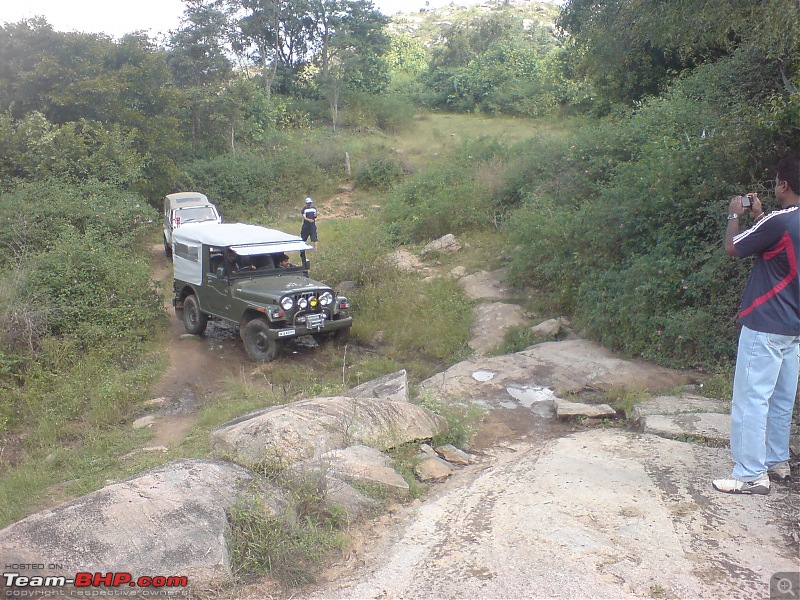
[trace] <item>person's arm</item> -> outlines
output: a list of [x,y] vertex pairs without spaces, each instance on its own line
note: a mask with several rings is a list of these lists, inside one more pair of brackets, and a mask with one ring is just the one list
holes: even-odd
[[[734,238],[740,233],[740,220],[747,211],[742,205],[742,196],[737,196],[731,200],[728,209],[727,224],[724,243],[725,251],[729,256],[739,257],[734,244]],[[752,205],[750,209],[751,216],[757,221],[764,215],[763,210],[757,194],[752,194]]]

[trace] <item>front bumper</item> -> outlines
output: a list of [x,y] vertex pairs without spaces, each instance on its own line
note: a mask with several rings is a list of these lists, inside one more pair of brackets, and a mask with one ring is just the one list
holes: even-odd
[[351,327],[353,319],[349,316],[331,320],[326,319],[317,326],[311,327],[304,325],[297,324],[297,325],[271,329],[267,330],[267,334],[270,339],[287,339],[307,335],[332,332],[337,330]]

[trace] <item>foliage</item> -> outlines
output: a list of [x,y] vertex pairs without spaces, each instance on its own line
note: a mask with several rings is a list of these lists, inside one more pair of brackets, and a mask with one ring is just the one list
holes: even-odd
[[[509,241],[520,246],[513,268],[515,278],[548,291],[563,310],[574,313],[585,332],[610,347],[673,366],[712,366],[733,356],[735,329],[731,323],[749,264],[725,258],[720,243],[724,227],[719,220],[728,198],[744,189],[758,189],[772,174],[760,165],[774,164],[782,151],[761,128],[751,101],[769,95],[774,64],[751,52],[738,52],[723,61],[697,69],[693,75],[675,84],[668,95],[645,103],[619,121],[611,121],[578,138],[556,166],[560,188],[525,200],[525,206],[513,214],[508,225]],[[749,151],[743,152],[740,140],[747,140]]]
[[341,119],[342,124],[357,131],[373,127],[377,128],[386,133],[393,134],[409,127],[416,112],[415,106],[408,100],[401,97],[376,95],[359,92],[349,92],[343,96],[343,115]]
[[[177,122],[172,113],[176,100],[164,54],[144,35],[127,35],[117,42],[103,35],[57,32],[43,19],[38,18],[0,27],[0,54],[4,58],[0,71],[0,111],[8,111],[13,120],[21,120],[38,112],[56,129],[40,126],[42,147],[73,157],[65,159],[55,155],[38,155],[41,167],[72,165],[84,168],[70,173],[75,176],[85,175],[86,168],[97,168],[89,176],[102,179],[105,165],[112,166],[112,175],[125,175],[118,181],[145,193],[167,186],[174,171],[174,158],[182,141],[176,133]],[[143,172],[134,183],[130,177],[142,164],[127,165],[143,161]],[[114,163],[127,167],[120,170]],[[61,127],[74,122],[73,127]]]
[[434,166],[428,170],[410,176],[395,188],[387,200],[383,215],[394,238],[402,242],[416,242],[435,239],[449,233],[455,234],[485,228],[495,221],[496,213],[491,190],[497,183],[506,155],[506,146],[493,139],[484,138],[465,142],[449,162]]
[[537,26],[525,31],[521,20],[502,12],[481,17],[447,31],[444,45],[435,52],[430,64],[430,71],[425,81],[429,90],[426,102],[435,107],[467,112],[476,111],[534,116],[551,112],[565,94],[555,88],[554,73],[546,73],[543,60],[555,47],[555,40],[543,27]]
[[770,58],[788,58],[788,63],[796,68],[800,37],[795,28],[787,25],[800,18],[800,9],[793,0],[770,0],[766,2],[742,2],[735,0],[723,0],[712,3],[683,0],[664,2],[657,0],[599,3],[592,0],[569,0],[563,8],[557,25],[568,35],[581,62],[580,70],[596,87],[615,100],[628,103],[659,93],[676,77],[699,65],[714,62],[740,49],[752,49]]
[[187,2],[184,11],[184,24],[182,28],[172,33],[170,37],[167,61],[174,80],[179,86],[192,87],[201,87],[229,79],[232,72],[232,65],[226,54],[224,44],[226,37],[227,18],[225,13],[219,9],[216,2],[206,4],[202,2]]
[[53,335],[70,335],[87,347],[103,343],[107,340],[143,340],[153,333],[157,325],[163,324],[163,310],[160,295],[149,276],[149,266],[142,261],[130,258],[128,253],[121,250],[115,245],[108,245],[91,234],[83,236],[67,234],[58,239],[53,248],[31,259],[27,283],[23,286],[23,294],[32,305],[47,307],[49,314],[48,321]]
[[327,184],[327,174],[297,147],[297,146],[274,146],[274,151],[267,154],[244,152],[235,155],[225,155],[193,162],[186,169],[187,176],[186,189],[201,189],[220,206],[222,213],[228,221],[247,220],[249,215],[292,198],[300,199],[312,194]]
[[434,446],[450,444],[462,449],[469,449],[474,434],[478,432],[481,422],[486,414],[486,409],[474,403],[460,404],[453,404],[429,397],[424,397],[419,401],[419,405],[444,418],[448,424],[448,432],[437,436],[431,441]]
[[79,186],[67,186],[57,181],[43,181],[38,183],[21,182],[0,193],[0,256],[18,263],[35,254],[52,249],[57,239],[74,235],[78,237],[89,236],[98,243],[119,248],[130,248],[136,239],[157,220],[157,213],[139,197],[129,192],[124,192],[105,184],[89,182]]
[[315,575],[324,556],[333,549],[341,549],[344,545],[344,538],[338,531],[336,513],[325,505],[325,490],[310,479],[290,486],[291,501],[288,508],[281,514],[276,514],[259,499],[256,492],[248,503],[240,502],[231,509],[229,517],[230,526],[229,541],[233,572],[239,577],[270,576],[287,586],[294,587],[315,581]]
[[146,159],[135,150],[135,134],[124,132],[118,125],[104,126],[95,121],[82,120],[61,125],[51,124],[41,113],[32,112],[16,122],[8,113],[0,115],[0,175],[9,178],[19,178],[31,180],[43,176],[77,184],[91,178],[123,187],[128,187],[137,182],[143,175]]
[[379,157],[371,161],[358,170],[355,181],[358,188],[375,189],[385,191],[390,189],[396,185],[401,179],[404,174],[403,166],[395,160],[382,158]]

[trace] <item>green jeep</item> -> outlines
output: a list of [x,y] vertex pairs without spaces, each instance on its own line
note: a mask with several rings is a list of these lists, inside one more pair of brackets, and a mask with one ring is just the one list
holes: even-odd
[[258,226],[238,223],[234,224],[188,224],[173,231],[172,248],[174,272],[174,293],[173,304],[188,333],[203,334],[209,319],[219,319],[237,324],[247,352],[254,361],[265,362],[275,359],[285,340],[311,334],[319,343],[327,340],[346,341],[352,324],[349,299],[338,295],[329,287],[310,278],[306,250],[313,249],[298,236]]

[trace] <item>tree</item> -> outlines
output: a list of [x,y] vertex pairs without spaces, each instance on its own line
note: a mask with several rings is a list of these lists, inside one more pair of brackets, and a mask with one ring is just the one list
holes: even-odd
[[800,36],[795,25],[800,17],[800,5],[794,0],[655,0],[569,0],[563,7],[558,25],[578,56],[580,72],[613,100],[629,103],[659,92],[677,76],[700,65],[731,54],[739,47],[752,47],[768,57],[787,57],[790,63],[797,63]]
[[214,0],[184,0],[186,5],[183,18],[183,27],[170,35],[167,61],[176,84],[183,87],[195,86],[200,87],[217,84],[230,78],[232,70],[231,62],[227,57],[224,42],[227,37],[228,22],[226,14],[217,7],[218,2]]

